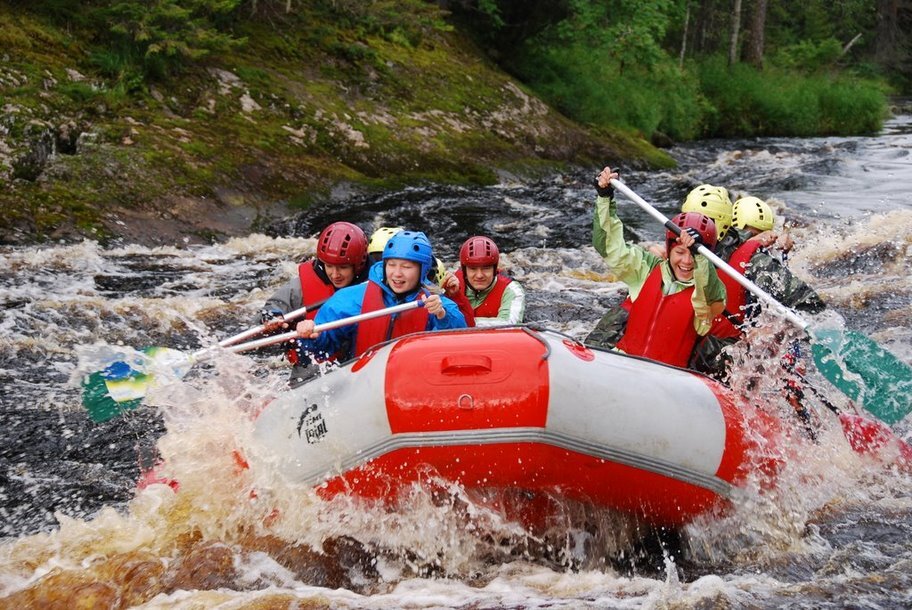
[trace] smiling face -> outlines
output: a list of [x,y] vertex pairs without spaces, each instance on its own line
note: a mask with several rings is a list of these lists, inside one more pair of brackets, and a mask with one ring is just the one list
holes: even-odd
[[681,281],[688,281],[692,279],[694,274],[694,259],[692,254],[689,249],[679,244],[675,244],[671,249],[669,253],[669,262],[675,278]]
[[419,284],[421,267],[417,262],[404,259],[390,258],[385,261],[385,268],[386,283],[393,291],[397,295],[408,293],[417,288]]
[[489,287],[493,281],[496,270],[494,266],[467,266],[465,271],[466,279],[470,287],[476,291],[480,291]]
[[335,288],[338,289],[350,285],[354,278],[354,269],[353,265],[336,265],[325,263],[324,266],[325,273]]

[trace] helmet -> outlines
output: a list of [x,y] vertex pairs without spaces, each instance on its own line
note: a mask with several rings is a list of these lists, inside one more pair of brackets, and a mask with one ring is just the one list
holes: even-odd
[[[717,242],[717,234],[715,224],[712,219],[705,215],[695,212],[681,212],[670,221],[682,229],[689,228],[695,229],[699,234],[704,245],[711,250],[714,248]],[[676,242],[678,236],[672,230],[667,230],[666,235],[666,245],[668,254]]]
[[446,274],[446,268],[444,264],[440,259],[435,257],[435,264],[429,273],[428,279],[438,285],[442,282]]
[[746,227],[752,227],[762,231],[772,230],[774,223],[774,213],[768,204],[759,198],[750,196],[740,198],[733,206],[732,222],[734,226],[739,229],[743,229]]
[[462,266],[468,266],[481,267],[492,266],[497,267],[499,260],[499,251],[495,243],[490,238],[483,236],[474,236],[467,239],[461,247],[459,255],[460,262]]
[[417,262],[421,265],[420,274],[421,279],[427,278],[431,267],[435,264],[432,247],[425,233],[421,232],[403,230],[392,236],[387,242],[383,251],[382,260],[394,258],[403,259]]
[[367,253],[367,241],[364,232],[357,226],[347,222],[335,222],[324,228],[318,238],[316,253],[317,258],[322,262],[334,265],[353,265],[355,274],[359,274],[365,268]]
[[397,233],[404,229],[401,227],[380,227],[371,234],[367,250],[368,254],[380,253],[390,238]]
[[681,210],[683,212],[697,212],[710,217],[715,222],[720,238],[728,231],[732,223],[732,204],[729,197],[728,192],[725,188],[704,184],[692,190],[687,196]]

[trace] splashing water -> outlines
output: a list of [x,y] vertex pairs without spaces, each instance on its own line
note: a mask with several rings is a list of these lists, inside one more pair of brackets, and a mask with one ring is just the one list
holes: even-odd
[[[886,607],[912,605],[912,483],[907,473],[852,450],[826,403],[851,411],[851,404],[808,367],[807,377],[819,393],[806,397],[813,426],[808,428],[788,400],[780,359],[782,346],[801,339],[792,328],[766,313],[748,341],[734,346],[731,387],[750,404],[793,423],[773,489],[758,475],[737,490],[731,509],[702,517],[679,532],[655,532],[627,517],[568,502],[545,530],[531,533],[432,473],[407,491],[392,511],[340,495],[327,502],[312,489],[289,483],[271,468],[248,462],[255,414],[285,388],[285,365],[270,355],[222,355],[150,390],[144,407],[104,424],[89,424],[71,381],[84,373],[78,361],[107,363],[137,347],[157,345],[190,352],[246,328],[273,289],[295,273],[295,261],[314,252],[312,235],[335,216],[315,208],[288,224],[302,238],[257,235],[190,250],[128,246],[107,250],[92,242],[40,248],[0,249],[0,377],[4,451],[0,469],[0,598],[6,606],[181,607],[251,606],[561,608],[821,605],[847,603]],[[784,140],[706,143],[674,149],[683,166],[674,173],[624,173],[628,184],[668,214],[697,182],[713,182],[761,196],[774,195],[777,212],[789,222],[798,245],[789,260],[793,270],[815,286],[848,327],[865,331],[906,362],[912,362],[909,259],[912,209],[887,191],[892,184],[872,169],[879,199],[822,207],[816,202],[837,190],[815,185],[856,166],[859,150],[879,158],[909,136],[901,130],[875,139]],[[582,339],[607,307],[620,301],[624,291],[588,244],[592,199],[586,171],[529,185],[503,185],[488,189],[418,188],[335,206],[334,215],[363,225],[402,224],[426,228],[449,267],[465,234],[489,233],[503,246],[504,262],[529,293],[527,318]],[[663,230],[622,202],[620,213],[636,238],[657,239]],[[331,405],[358,416],[356,405]],[[896,431],[909,439],[907,420]],[[140,470],[151,470],[139,489]]]

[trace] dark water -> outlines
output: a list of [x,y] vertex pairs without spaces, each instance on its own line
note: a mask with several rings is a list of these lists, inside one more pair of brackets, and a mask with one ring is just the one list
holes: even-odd
[[[623,293],[589,245],[594,194],[589,182],[600,167],[583,169],[533,182],[474,188],[431,185],[357,197],[313,209],[275,226],[270,233],[191,250],[129,246],[104,250],[93,243],[0,250],[0,438],[0,596],[21,591],[57,562],[88,578],[87,556],[111,554],[108,539],[134,536],[152,525],[167,533],[141,548],[179,572],[180,561],[200,561],[197,577],[176,580],[151,607],[202,607],[251,603],[268,584],[297,599],[327,599],[339,607],[511,607],[912,607],[912,484],[907,473],[889,471],[826,445],[796,459],[776,494],[750,496],[736,514],[696,524],[679,533],[644,538],[624,534],[625,525],[591,513],[552,540],[530,540],[505,525],[459,521],[459,498],[445,506],[411,506],[425,533],[415,536],[416,521],[337,506],[315,508],[310,498],[300,508],[298,533],[263,530],[255,509],[235,506],[216,489],[204,502],[192,490],[194,472],[184,472],[188,496],[205,505],[186,514],[167,503],[152,517],[130,504],[141,465],[150,465],[158,454],[196,457],[204,474],[214,447],[245,433],[227,409],[246,393],[253,400],[281,387],[282,365],[266,354],[197,369],[178,391],[184,402],[199,406],[204,429],[183,411],[149,407],[100,425],[89,421],[71,381],[82,345],[161,345],[189,351],[244,329],[269,293],[289,276],[296,259],[313,251],[313,236],[330,221],[349,220],[369,230],[381,225],[423,229],[432,237],[437,255],[450,265],[467,234],[486,234],[498,241],[510,269],[528,291],[527,318],[581,338]],[[705,181],[768,199],[799,241],[790,263],[854,329],[864,331],[909,363],[912,359],[911,204],[908,194],[912,144],[910,117],[899,117],[877,138],[780,139],[698,142],[671,150],[681,165],[671,172],[622,172],[623,181],[669,216],[690,189]],[[323,552],[318,559],[296,549],[299,570],[285,575],[256,553],[279,557],[270,535],[277,539],[302,538]],[[621,202],[621,214],[634,240],[658,240],[663,229],[632,204]],[[227,558],[243,570],[219,570],[219,547],[187,546],[186,537],[234,541]],[[173,591],[213,591],[221,587],[225,596],[180,599]],[[76,547],[82,551],[25,551],[32,544],[39,548]],[[44,557],[26,571],[22,556]],[[118,508],[120,517],[97,512],[104,507]],[[33,535],[44,532],[55,538],[47,544]],[[95,539],[81,530],[98,526]],[[909,437],[908,421],[896,429]],[[245,535],[228,534],[229,524]]]

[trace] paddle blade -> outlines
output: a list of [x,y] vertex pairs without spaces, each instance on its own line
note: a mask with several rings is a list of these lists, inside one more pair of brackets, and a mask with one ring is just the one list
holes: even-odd
[[82,381],[82,402],[92,420],[99,423],[109,420],[139,406],[157,375],[164,375],[172,379],[179,379],[185,375],[192,363],[190,357],[183,353],[172,349],[156,347],[149,347],[137,353],[137,357],[129,363],[122,361],[115,361],[102,370],[86,375]]
[[912,410],[912,368],[868,337],[858,332],[827,329],[814,329],[813,357],[819,371],[844,394],[861,405],[880,420],[890,425],[903,420]]

